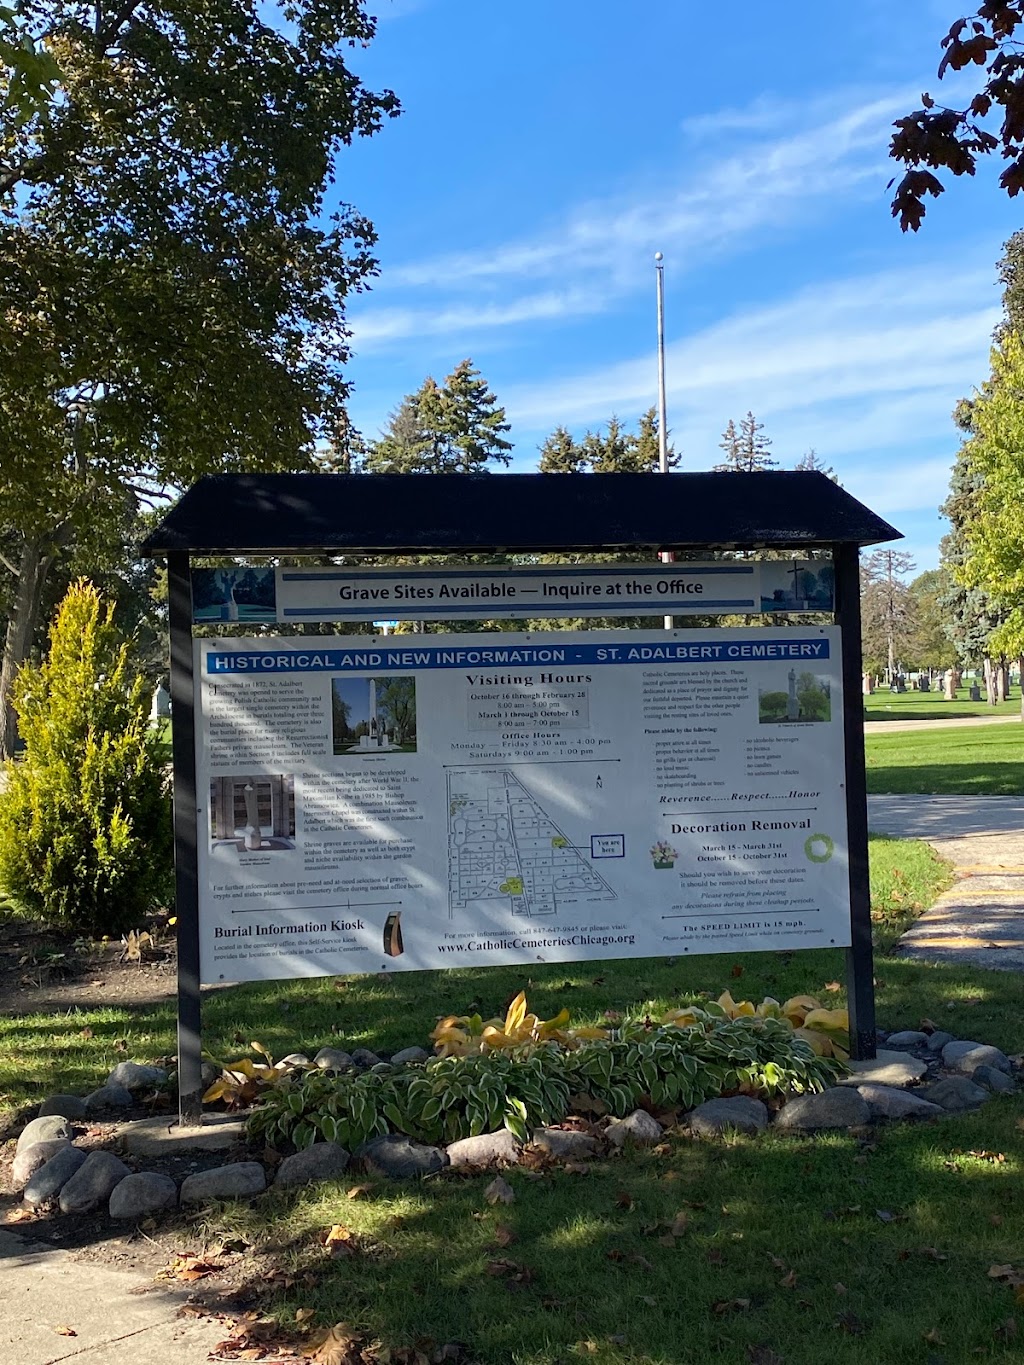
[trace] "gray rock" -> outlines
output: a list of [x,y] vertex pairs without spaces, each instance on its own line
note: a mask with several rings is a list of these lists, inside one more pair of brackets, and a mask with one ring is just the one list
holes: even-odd
[[284,1187],[304,1185],[340,1178],[348,1167],[350,1156],[347,1150],[335,1142],[322,1140],[285,1158],[278,1168],[274,1183]]
[[868,1105],[872,1119],[883,1118],[894,1120],[901,1120],[913,1118],[936,1118],[945,1112],[939,1105],[920,1098],[919,1092],[910,1092],[897,1088],[869,1083],[857,1086],[857,1091]]
[[929,1035],[921,1031],[909,1030],[904,1030],[889,1035],[886,1040],[885,1048],[909,1049],[923,1044],[927,1044]]
[[928,1036],[927,1049],[930,1053],[936,1054],[941,1053],[942,1049],[949,1043],[954,1041],[954,1035],[942,1030],[937,1030]]
[[1014,1093],[1017,1087],[1012,1077],[990,1065],[984,1065],[975,1069],[971,1078],[974,1083],[983,1087],[994,1093],[1005,1094]]
[[416,1142],[406,1136],[398,1134],[389,1134],[372,1139],[357,1149],[355,1156],[366,1171],[397,1179],[412,1179],[434,1174],[447,1164],[447,1155],[436,1147]]
[[114,1187],[109,1200],[109,1216],[116,1220],[131,1220],[144,1218],[159,1211],[175,1208],[178,1202],[177,1184],[169,1176],[153,1172],[141,1172],[127,1175]]
[[945,1110],[951,1112],[958,1112],[977,1108],[989,1098],[989,1092],[977,1085],[965,1076],[952,1076],[943,1079],[917,1092],[920,1097],[940,1106]]
[[339,1071],[351,1068],[353,1064],[353,1058],[349,1053],[333,1047],[325,1046],[318,1051],[313,1060],[316,1066],[325,1070]]
[[990,1066],[1008,1075],[1012,1074],[1012,1067],[1006,1055],[998,1048],[970,1041],[961,1040],[949,1043],[942,1050],[942,1064],[948,1070],[970,1077],[979,1066]]
[[204,1061],[201,1065],[201,1081],[204,1088],[209,1088],[215,1081],[219,1079],[222,1073],[221,1068],[208,1061]]
[[719,1136],[728,1131],[734,1131],[753,1136],[765,1129],[768,1122],[768,1110],[763,1102],[752,1097],[736,1096],[728,1098],[709,1100],[698,1106],[687,1115],[684,1121],[693,1133],[704,1137]]
[[59,1198],[59,1205],[62,1212],[67,1214],[92,1212],[107,1202],[114,1188],[130,1173],[128,1167],[111,1152],[100,1150],[90,1152],[80,1167],[62,1188]]
[[19,1190],[24,1187],[37,1170],[59,1152],[71,1145],[67,1139],[57,1138],[30,1144],[15,1155],[11,1173],[14,1186]]
[[557,1159],[574,1160],[585,1160],[595,1155],[597,1151],[597,1143],[595,1138],[588,1134],[572,1130],[553,1128],[541,1128],[532,1133],[532,1143]]
[[59,1151],[42,1167],[31,1178],[23,1193],[24,1202],[34,1208],[41,1206],[57,1196],[65,1185],[75,1174],[86,1161],[86,1152],[72,1146],[66,1146],[63,1150]]
[[518,1161],[521,1145],[508,1129],[503,1128],[493,1133],[474,1136],[454,1142],[447,1147],[447,1156],[450,1165],[454,1167],[470,1166],[480,1168],[513,1164]]
[[368,1069],[380,1064],[382,1060],[378,1055],[371,1050],[364,1048],[356,1048],[351,1055],[351,1060],[352,1064],[359,1068]]
[[306,1054],[299,1052],[293,1052],[280,1059],[276,1064],[275,1069],[282,1070],[304,1067],[310,1065],[310,1059]]
[[58,1094],[47,1098],[40,1106],[39,1117],[52,1116],[61,1116],[70,1120],[79,1120],[84,1118],[86,1113],[85,1100],[82,1096]]
[[775,1126],[781,1130],[809,1132],[821,1130],[846,1128],[864,1125],[870,1121],[870,1111],[867,1103],[856,1089],[838,1086],[819,1093],[803,1095],[789,1100],[777,1116]]
[[73,1136],[73,1130],[68,1120],[61,1115],[41,1116],[29,1122],[19,1137],[16,1147],[16,1155],[35,1143],[60,1139],[70,1141]]
[[412,1046],[395,1053],[391,1059],[394,1064],[422,1063],[430,1060],[431,1054],[421,1047],[417,1046]]
[[836,1084],[840,1086],[855,1087],[863,1083],[868,1083],[897,1087],[901,1087],[911,1084],[926,1074],[927,1063],[897,1050],[877,1049],[876,1059],[849,1062],[850,1074],[839,1079]]
[[126,1151],[132,1155],[166,1157],[183,1155],[197,1151],[206,1152],[225,1151],[245,1140],[249,1111],[235,1111],[228,1113],[204,1115],[201,1126],[193,1128],[180,1128],[174,1118],[167,1115],[138,1120],[125,1125],[120,1132]]
[[215,1199],[244,1198],[262,1193],[267,1186],[263,1167],[256,1162],[240,1162],[190,1175],[183,1181],[180,1192],[181,1205]]
[[662,1136],[663,1128],[650,1114],[642,1109],[638,1109],[624,1119],[613,1121],[606,1130],[605,1136],[615,1147],[622,1147],[629,1143],[638,1146],[651,1146],[658,1142]]
[[85,1097],[86,1110],[89,1115],[99,1111],[128,1108],[134,1103],[131,1092],[119,1083],[108,1083]]
[[108,1076],[107,1085],[119,1086],[129,1091],[138,1091],[150,1089],[165,1084],[168,1073],[162,1068],[130,1061],[122,1061],[115,1066]]

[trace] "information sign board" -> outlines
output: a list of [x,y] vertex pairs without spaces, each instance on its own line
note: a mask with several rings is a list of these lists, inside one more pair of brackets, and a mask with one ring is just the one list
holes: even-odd
[[834,626],[673,631],[196,640],[201,971],[206,983],[363,972],[846,945],[851,943],[840,634]]
[[831,560],[728,561],[589,566],[482,566],[470,568],[257,567],[192,570],[194,618],[197,622],[236,621],[243,623],[515,618],[652,615],[702,615],[730,613],[833,611],[834,578]]

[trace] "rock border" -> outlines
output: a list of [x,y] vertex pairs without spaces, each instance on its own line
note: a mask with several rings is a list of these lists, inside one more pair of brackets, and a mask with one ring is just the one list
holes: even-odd
[[[245,1140],[244,1116],[217,1115],[219,1122],[192,1133],[174,1133],[173,1118],[119,1121],[108,1140],[126,1159],[101,1146],[86,1153],[77,1143],[75,1123],[134,1105],[136,1094],[169,1084],[165,1068],[124,1060],[114,1068],[104,1085],[83,1098],[64,1094],[47,1097],[19,1135],[10,1173],[28,1208],[73,1213],[107,1212],[114,1221],[139,1221],[160,1212],[219,1199],[254,1198],[270,1187],[292,1188],[339,1179],[352,1170],[399,1180],[434,1177],[446,1168],[470,1173],[515,1165],[524,1158],[524,1146],[506,1129],[436,1147],[395,1133],[371,1140],[352,1154],[333,1142],[318,1142],[275,1163],[231,1159],[188,1174],[179,1183],[165,1173],[145,1169],[145,1157],[164,1151],[170,1156],[225,1153]],[[977,1109],[997,1094],[1016,1093],[1024,1062],[986,1044],[940,1032],[905,1030],[879,1036],[878,1056],[872,1061],[850,1063],[850,1073],[824,1091],[786,1097],[781,1103],[742,1095],[711,1098],[680,1117],[675,1128],[695,1141],[775,1131],[800,1135],[843,1130],[860,1134],[872,1124],[930,1120]],[[561,1162],[571,1169],[593,1158],[657,1144],[666,1130],[656,1117],[640,1107],[627,1117],[591,1121],[570,1115],[564,1123],[533,1131],[530,1160]],[[295,1052],[276,1064],[281,1069],[363,1070],[387,1060],[368,1050],[324,1047],[311,1059]],[[431,1058],[421,1047],[396,1052],[391,1062],[421,1064]]]

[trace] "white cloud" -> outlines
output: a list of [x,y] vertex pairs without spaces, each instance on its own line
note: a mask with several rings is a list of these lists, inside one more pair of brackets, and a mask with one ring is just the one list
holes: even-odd
[[589,290],[572,289],[524,295],[505,304],[492,303],[466,304],[435,308],[394,308],[368,309],[351,314],[349,320],[353,336],[353,344],[362,351],[376,345],[411,337],[465,335],[521,323],[581,316],[602,309],[602,300]]
[[[715,157],[693,171],[689,163],[661,168],[639,192],[635,187],[615,197],[580,206],[560,223],[533,237],[441,255],[419,262],[388,267],[379,287],[454,289],[554,275],[574,277],[600,273],[603,287],[624,284],[623,268],[634,274],[637,254],[658,249],[674,253],[689,270],[739,237],[789,221],[811,201],[829,201],[882,171],[889,122],[907,105],[905,93],[867,100],[828,119],[809,118],[807,107],[792,109],[811,125],[772,139],[759,140],[728,157]],[[750,116],[754,125],[767,119],[756,103]],[[727,112],[718,117],[736,119],[739,115]]]
[[[919,458],[921,442],[940,441],[939,451],[953,451],[957,439],[948,417],[955,399],[984,375],[992,328],[998,319],[990,270],[963,269],[959,275],[931,264],[912,271],[888,271],[809,288],[775,305],[734,315],[668,347],[666,360],[669,423],[687,468],[707,467],[719,457],[716,441],[727,420],[751,410],[764,422],[782,463],[792,463],[810,445],[850,484],[880,483],[868,452],[905,446]],[[630,419],[655,401],[656,364],[653,352],[617,364],[502,392],[515,431],[547,431],[560,422],[576,427],[603,423],[613,411]],[[924,505],[934,505],[931,474],[944,486],[939,455],[914,478],[902,478],[898,467],[883,477],[885,504],[900,508],[916,487]]]

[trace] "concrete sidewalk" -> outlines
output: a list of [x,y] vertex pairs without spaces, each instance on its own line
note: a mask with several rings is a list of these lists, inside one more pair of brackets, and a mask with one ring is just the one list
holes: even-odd
[[872,832],[896,837],[924,839],[953,864],[957,880],[898,942],[899,954],[932,962],[966,963],[1002,970],[1024,970],[1024,797],[998,797],[894,795],[868,797],[869,828]]
[[920,720],[864,721],[864,734],[880,734],[896,732],[982,726],[996,724],[1021,724],[1023,717],[1019,714],[1008,715],[1001,714],[989,716],[977,716]]
[[[151,1277],[74,1258],[71,1253],[33,1242],[13,1232],[0,1229],[0,1365],[52,1365],[71,1360],[77,1365],[202,1365],[215,1345],[227,1336],[223,1322],[212,1319],[177,1318],[177,1310],[188,1297],[188,1290],[157,1286]],[[61,1334],[59,1328],[70,1328],[74,1335]]]

